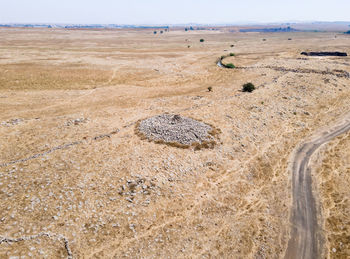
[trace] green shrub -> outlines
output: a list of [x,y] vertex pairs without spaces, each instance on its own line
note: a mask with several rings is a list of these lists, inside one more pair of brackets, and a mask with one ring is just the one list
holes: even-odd
[[251,91],[255,90],[255,88],[254,84],[253,84],[249,82],[250,83],[247,83],[243,85],[243,90],[242,88],[243,92],[253,92]]
[[205,40],[204,39],[200,39],[200,42],[204,42]]
[[211,86],[207,88],[209,92],[212,92],[212,87]]
[[224,66],[227,68],[233,68],[231,69],[235,68],[235,65],[231,63],[227,64]]
[[230,56],[235,56],[235,54],[234,53],[230,53]]

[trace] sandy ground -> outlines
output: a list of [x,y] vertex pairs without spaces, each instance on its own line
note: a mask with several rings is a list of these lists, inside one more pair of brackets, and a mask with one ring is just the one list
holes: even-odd
[[[289,165],[291,153],[302,140],[320,127],[326,127],[349,110],[349,79],[327,74],[289,72],[260,67],[273,66],[297,69],[306,68],[317,71],[349,70],[350,57],[303,57],[298,54],[302,51],[336,50],[350,52],[350,36],[329,33],[245,34],[210,31],[189,32],[177,31],[154,35],[152,31],[0,29],[0,219],[0,236],[9,242],[1,242],[0,256],[66,257],[70,253],[77,258],[119,258],[128,257],[165,258],[213,257],[248,258],[282,258],[286,250],[290,232],[289,216],[291,204],[291,173]],[[209,123],[220,129],[220,144],[211,149],[197,151],[177,148],[145,141],[133,134],[136,121],[165,112],[177,113]],[[257,68],[234,70],[223,69],[216,66],[216,59],[233,51],[237,56],[228,58],[237,66],[248,66]],[[245,82],[253,82],[257,88],[253,93],[242,93],[241,88]],[[330,224],[324,234],[331,235],[332,231]],[[329,164],[338,157],[329,156]],[[341,219],[331,224],[344,224]],[[346,190],[346,182],[338,182],[342,186]],[[209,86],[214,87],[212,92],[206,91]]]

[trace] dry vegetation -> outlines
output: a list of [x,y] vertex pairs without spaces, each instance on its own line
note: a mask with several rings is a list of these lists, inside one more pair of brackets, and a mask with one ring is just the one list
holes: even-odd
[[325,146],[321,156],[322,161],[319,168],[316,172],[317,185],[320,193],[320,205],[323,217],[324,217],[324,230],[327,248],[326,253],[326,258],[348,258],[350,254],[350,217],[350,199],[349,195],[350,175],[350,133],[349,133],[339,137],[326,146]]
[[75,64],[70,64],[52,65],[37,63],[16,63],[14,64],[2,64],[0,67],[0,85],[1,89],[22,90],[62,89],[87,89],[108,83],[112,75],[112,71]]
[[[283,257],[289,236],[289,211],[291,203],[289,161],[291,152],[304,138],[320,127],[326,126],[349,111],[348,101],[350,97],[349,79],[330,74],[296,73],[289,69],[313,69],[318,71],[349,70],[350,57],[301,58],[299,52],[311,50],[334,50],[350,52],[348,35],[340,35],[335,39],[333,33],[292,33],[293,41],[288,41],[289,34],[244,34],[215,31],[187,32],[174,30],[156,37],[151,31],[97,30],[93,31],[24,29],[0,29],[0,223],[0,256],[67,257],[68,253],[63,241],[68,240],[71,252],[75,258],[133,257],[158,258],[171,257],[176,258],[205,257],[264,258]],[[168,112],[202,120],[220,129],[220,143],[213,148],[196,151],[144,141],[134,134],[136,121]],[[331,178],[326,167],[320,174],[328,184],[321,188],[321,194],[330,201],[324,205],[330,214],[333,208],[349,210],[347,182]],[[326,215],[326,231],[331,237],[329,247],[342,254],[339,242],[346,248],[346,234],[333,231],[346,221],[346,214],[336,214],[340,217],[333,220]],[[253,67],[248,69],[221,69],[214,63],[232,43],[235,55],[224,60],[239,66]],[[334,152],[323,160],[330,166],[340,166],[336,177],[342,177],[348,168],[336,163],[345,153]],[[257,89],[249,95],[240,91],[245,82],[253,82]],[[339,141],[338,149],[345,148],[349,138]],[[268,66],[283,67],[288,70],[271,70]],[[15,242],[11,239],[36,236]],[[333,179],[342,188],[334,189]],[[58,239],[39,233],[49,233]],[[216,90],[207,92],[209,86]]]

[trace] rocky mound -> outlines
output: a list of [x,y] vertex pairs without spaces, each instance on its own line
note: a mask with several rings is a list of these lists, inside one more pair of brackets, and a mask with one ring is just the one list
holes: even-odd
[[140,121],[137,126],[136,130],[138,134],[152,141],[169,144],[180,147],[187,147],[191,146],[208,148],[215,145],[215,138],[216,130],[211,126],[205,123],[186,117],[174,114],[164,114],[156,116]]
[[312,56],[347,56],[347,53],[343,52],[302,52],[301,55]]

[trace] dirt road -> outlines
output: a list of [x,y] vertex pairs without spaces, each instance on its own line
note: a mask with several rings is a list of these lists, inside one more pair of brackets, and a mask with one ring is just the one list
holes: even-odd
[[320,232],[320,228],[317,221],[317,211],[314,197],[312,191],[312,186],[311,169],[309,165],[310,158],[313,154],[321,145],[350,130],[350,120],[349,115],[345,121],[327,132],[317,135],[310,141],[305,143],[298,149],[293,158],[292,177],[292,189],[293,201],[291,215],[291,223],[292,227],[290,240],[289,240],[285,258],[321,258],[322,250],[322,236]]

